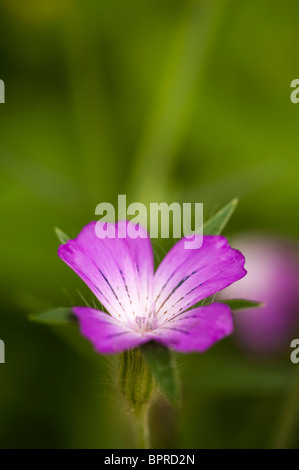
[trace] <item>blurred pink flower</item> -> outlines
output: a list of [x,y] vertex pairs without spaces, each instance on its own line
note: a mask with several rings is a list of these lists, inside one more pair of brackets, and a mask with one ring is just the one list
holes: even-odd
[[217,299],[232,298],[242,298],[260,301],[266,304],[260,308],[244,310],[235,314],[235,337],[239,344],[248,352],[256,354],[272,355],[289,349],[291,341],[296,333],[296,327],[299,323],[299,247],[292,242],[282,239],[264,235],[245,235],[234,240],[233,245],[244,254],[246,261],[245,267],[248,271],[248,275],[218,294]]

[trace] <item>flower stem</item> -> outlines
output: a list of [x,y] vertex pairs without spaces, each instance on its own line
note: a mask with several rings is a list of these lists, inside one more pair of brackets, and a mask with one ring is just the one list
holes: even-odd
[[140,449],[149,449],[150,447],[150,440],[149,417],[149,407],[150,406],[146,405],[139,408],[139,409],[135,411],[136,422],[137,442],[137,448]]
[[132,413],[136,430],[136,440],[137,448],[144,449],[150,449],[149,418],[149,411],[152,400],[156,390],[156,382],[150,369],[144,359],[140,349],[132,349],[126,351],[120,355],[119,362],[119,384],[121,392],[126,399],[128,408]]

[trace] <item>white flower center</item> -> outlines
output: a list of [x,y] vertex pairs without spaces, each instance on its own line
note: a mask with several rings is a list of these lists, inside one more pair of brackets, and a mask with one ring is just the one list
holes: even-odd
[[157,319],[155,305],[154,303],[151,307],[149,314],[146,316],[136,316],[135,320],[135,324],[136,330],[140,333],[144,333],[149,332],[157,328]]

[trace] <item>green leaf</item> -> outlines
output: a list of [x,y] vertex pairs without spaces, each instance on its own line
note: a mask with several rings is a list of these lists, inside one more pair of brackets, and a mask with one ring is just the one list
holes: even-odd
[[180,391],[177,367],[169,349],[158,343],[153,341],[148,343],[147,343],[140,348],[146,361],[154,376],[161,390],[170,403],[174,404],[178,404],[180,400]]
[[204,223],[203,227],[203,231],[204,235],[218,235],[222,232],[232,215],[235,210],[238,203],[238,199],[234,199],[214,215],[214,216]]
[[234,311],[245,309],[252,308],[260,307],[264,305],[262,302],[253,301],[242,299],[227,299],[225,300],[218,301],[227,305]]
[[76,323],[76,318],[72,312],[72,308],[57,308],[44,312],[40,314],[30,314],[29,319],[36,322],[43,323],[61,325],[67,325]]
[[58,239],[59,239],[60,243],[64,244],[67,243],[67,241],[71,238],[67,236],[69,235],[67,235],[60,229],[56,227],[54,230]]

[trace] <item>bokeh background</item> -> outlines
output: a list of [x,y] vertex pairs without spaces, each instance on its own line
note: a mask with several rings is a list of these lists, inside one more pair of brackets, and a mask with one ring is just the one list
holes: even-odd
[[[290,102],[290,82],[298,76],[298,1],[171,0],[0,0],[0,77],[6,83],[6,103],[0,106],[0,135],[1,299],[0,338],[6,342],[6,364],[0,364],[0,448],[125,448],[134,446],[129,417],[122,409],[122,402],[109,380],[113,362],[94,354],[91,347],[78,333],[76,328],[48,327],[28,321],[28,314],[54,307],[83,304],[77,290],[88,297],[88,289],[57,257],[58,242],[54,232],[55,225],[74,237],[88,221],[95,219],[95,206],[101,202],[117,203],[117,194],[126,194],[129,202],[203,202],[206,218],[234,197],[240,197],[240,204],[225,233],[229,237],[246,232],[261,232],[297,242],[299,234],[298,209],[298,140],[299,106]],[[230,337],[203,355],[190,355],[178,358],[185,400],[180,411],[174,411],[161,399],[154,408],[151,417],[154,447],[193,448],[240,448],[299,447],[299,365],[291,364],[289,341],[279,354],[263,357],[249,355]],[[154,241],[156,258],[160,259],[173,240]]]

